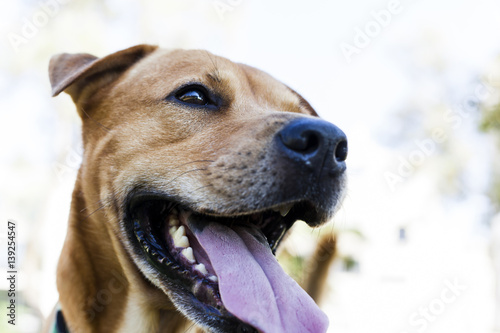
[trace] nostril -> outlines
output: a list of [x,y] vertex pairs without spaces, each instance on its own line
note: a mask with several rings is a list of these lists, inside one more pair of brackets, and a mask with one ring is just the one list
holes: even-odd
[[347,157],[348,151],[347,141],[345,140],[343,140],[339,142],[335,148],[335,158],[337,162],[341,162],[345,161]]
[[[308,131],[304,131],[300,133],[282,133],[281,136],[282,142],[290,149],[294,151],[299,152],[303,154],[307,154],[311,153],[315,151],[319,148],[320,142],[320,135],[314,131],[310,130]],[[296,135],[289,135],[294,134]]]
[[307,131],[303,133],[303,138],[304,144],[302,145],[302,149],[300,149],[301,152],[305,154],[311,153],[317,150],[320,144],[319,134],[313,131]]

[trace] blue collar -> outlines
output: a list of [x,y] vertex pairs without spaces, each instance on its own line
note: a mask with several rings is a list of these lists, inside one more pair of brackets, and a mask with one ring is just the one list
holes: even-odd
[[54,324],[53,322],[51,333],[69,333],[62,311],[59,305],[58,306],[55,315],[54,320]]

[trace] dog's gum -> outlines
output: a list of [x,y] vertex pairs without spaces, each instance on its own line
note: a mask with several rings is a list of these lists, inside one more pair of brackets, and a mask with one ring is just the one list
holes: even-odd
[[206,284],[201,280],[196,279],[194,283],[191,290],[195,297],[206,304],[211,306],[219,310],[223,309],[223,305],[220,299],[220,296],[216,290],[211,286]]

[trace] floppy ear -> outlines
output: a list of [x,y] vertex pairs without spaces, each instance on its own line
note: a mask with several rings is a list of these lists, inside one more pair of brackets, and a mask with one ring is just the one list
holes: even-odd
[[157,49],[157,46],[149,45],[139,45],[117,52],[102,58],[98,58],[92,55],[83,53],[77,54],[68,54],[66,53],[55,55],[51,58],[49,65],[49,75],[52,88],[52,95],[56,96],[63,91],[67,92],[72,98],[75,103],[78,101],[83,89],[91,84],[93,91],[114,80],[129,67],[150,53]]

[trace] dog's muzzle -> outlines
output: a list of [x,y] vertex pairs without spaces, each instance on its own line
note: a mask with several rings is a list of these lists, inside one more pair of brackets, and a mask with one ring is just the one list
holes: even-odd
[[164,283],[169,285],[168,290],[174,291],[172,297],[182,304],[189,300],[189,313],[197,313],[193,318],[218,332],[252,331],[271,332],[325,332],[328,325],[327,317],[301,287],[282,270],[274,255],[278,245],[296,220],[302,220],[312,226],[322,224],[331,216],[341,197],[347,152],[347,140],[345,134],[335,125],[316,118],[303,117],[289,121],[273,133],[265,152],[271,156],[266,162],[269,168],[274,167],[276,185],[266,188],[267,196],[263,198],[255,194],[247,195],[261,205],[245,211],[243,200],[236,215],[197,211],[195,204],[182,197],[170,197],[164,193],[133,191],[129,197],[127,226],[137,254],[144,253],[148,261],[160,272]]

